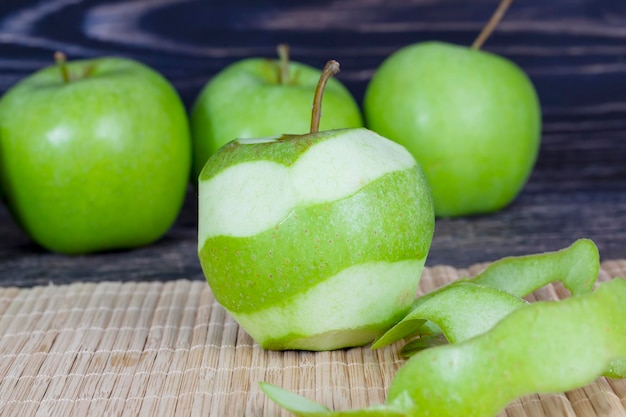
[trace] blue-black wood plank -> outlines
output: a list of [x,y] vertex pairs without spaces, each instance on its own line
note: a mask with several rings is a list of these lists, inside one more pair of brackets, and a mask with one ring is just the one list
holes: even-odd
[[[135,0],[128,1],[32,0],[1,0],[0,5],[0,94],[25,76],[51,62],[54,51],[63,49],[72,60],[114,54],[138,59],[164,74],[176,87],[188,108],[206,82],[225,65],[250,56],[273,57],[276,43],[289,42],[293,59],[320,67],[331,57],[343,64],[339,76],[360,103],[374,69],[393,51],[413,43],[432,39],[469,45],[496,7],[499,0],[378,0],[272,1],[242,0],[225,1]],[[529,74],[540,95],[544,120],[541,150],[536,168],[518,200],[498,213],[474,217],[438,220],[428,265],[445,264],[461,267],[506,256],[562,248],[581,236],[592,238],[598,244],[603,259],[626,258],[626,1],[620,0],[517,0],[483,49],[511,58]],[[178,222],[160,242],[135,250],[75,257],[48,253],[36,247],[14,223],[5,208],[0,207],[0,285],[27,285],[102,280],[166,280],[180,278],[203,279],[196,255],[197,209],[192,187]]]

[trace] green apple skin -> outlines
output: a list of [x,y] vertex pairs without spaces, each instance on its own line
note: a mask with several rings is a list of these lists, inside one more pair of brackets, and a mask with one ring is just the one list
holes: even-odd
[[226,145],[210,158],[199,177],[199,227],[198,248],[202,269],[217,300],[262,347],[273,350],[329,350],[367,344],[389,328],[405,315],[413,302],[434,231],[434,212],[428,183],[417,162],[405,148],[364,128],[327,131],[306,135],[288,135],[272,138],[235,140]]
[[[290,62],[289,67],[290,80],[286,85],[279,82],[279,65],[277,61],[259,58],[249,58],[235,63],[225,68],[209,81],[201,91],[192,108],[191,115],[191,125],[194,150],[193,175],[196,180],[207,159],[222,146],[237,138],[251,138],[273,136],[281,133],[298,134],[308,133],[310,128],[311,108],[315,91],[322,71],[298,62]],[[350,93],[339,80],[333,78],[328,81],[324,93],[322,105],[323,116],[321,120],[319,130],[328,130],[342,128],[363,127],[363,121],[359,106]]]
[[535,89],[526,74],[512,62],[504,58],[484,51],[438,42],[425,42],[403,48],[386,59],[375,73],[366,90],[364,108],[368,128],[405,146],[421,164],[431,186],[437,217],[450,217],[494,212],[503,208],[513,201],[525,184],[535,164],[540,144],[541,130],[541,108]]
[[164,234],[176,219],[186,194],[191,164],[191,142],[188,122],[183,104],[174,89],[160,74],[137,62],[120,58],[105,57],[96,59],[71,62],[66,65],[73,80],[64,84],[57,66],[45,68],[24,79],[7,92],[0,101],[0,187],[6,204],[16,220],[33,240],[48,250],[69,254],[81,254],[116,249],[132,248],[153,242]]

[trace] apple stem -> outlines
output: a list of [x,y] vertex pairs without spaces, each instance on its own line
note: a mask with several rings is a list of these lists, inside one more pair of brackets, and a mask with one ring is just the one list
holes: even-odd
[[63,80],[66,84],[70,82],[70,77],[69,72],[67,68],[67,59],[66,55],[62,52],[58,51],[54,53],[54,59],[56,63],[57,67],[58,66]]
[[478,50],[482,47],[484,43],[489,37],[492,33],[495,28],[499,23],[503,17],[505,13],[510,6],[514,0],[501,0],[500,4],[490,19],[487,24],[482,30],[472,45],[472,49]]
[[313,133],[318,132],[320,123],[322,102],[323,93],[328,80],[334,75],[340,72],[340,66],[338,62],[334,60],[329,60],[326,64],[323,70],[316,88],[315,93],[312,110],[312,114],[310,132]]
[[279,44],[277,47],[277,53],[279,57],[279,83],[286,86],[289,82],[289,46],[286,44]]

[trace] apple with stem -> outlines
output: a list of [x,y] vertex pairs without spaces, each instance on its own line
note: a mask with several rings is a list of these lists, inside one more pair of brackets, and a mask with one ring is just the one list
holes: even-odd
[[135,61],[111,57],[67,62],[63,53],[56,53],[57,64],[43,69],[17,83],[0,99],[0,188],[3,199],[16,220],[35,242],[49,250],[69,254],[81,254],[116,249],[127,249],[151,243],[162,236],[175,221],[186,195],[191,164],[191,142],[187,118],[182,101],[168,81],[155,71]]
[[432,190],[436,215],[440,217],[449,217],[494,212],[505,207],[517,196],[525,184],[535,164],[540,144],[541,128],[541,111],[538,97],[529,77],[512,61],[481,50],[482,45],[503,15],[512,0],[504,0],[490,21],[471,48],[439,42],[424,42],[400,49],[385,60],[372,78],[366,90],[364,105],[367,126],[378,133],[406,146],[420,163],[429,181]]
[[[191,113],[191,125],[194,150],[193,175],[196,179],[208,158],[222,146],[233,139],[271,136],[279,132],[299,134],[308,132],[310,121],[310,98],[314,93],[320,74],[319,70],[304,64],[289,60],[289,48],[282,43],[278,48],[279,61],[260,58],[249,58],[232,64],[221,71],[206,84],[195,101]],[[337,79],[330,79],[324,95],[324,106],[327,112],[321,124],[323,130],[340,128],[363,127],[363,122],[358,104],[347,89]]]
[[330,61],[323,71],[315,91],[310,133],[235,140],[224,146],[208,160],[199,178],[199,214],[198,253],[203,271],[216,299],[261,346],[267,349],[329,350],[367,344],[403,317],[413,302],[434,231],[434,214],[429,187],[419,165],[404,147],[364,128],[318,131],[323,90],[329,78],[340,69],[337,61]]

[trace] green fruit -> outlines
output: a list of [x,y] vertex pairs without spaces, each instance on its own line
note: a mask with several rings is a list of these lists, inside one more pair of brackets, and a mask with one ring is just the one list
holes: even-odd
[[191,162],[191,143],[185,109],[175,90],[162,76],[140,63],[120,58],[102,58],[58,64],[41,70],[19,82],[0,99],[0,187],[7,206],[21,226],[37,243],[50,250],[70,254],[75,254],[136,247],[155,241],[167,231],[177,217],[186,193]]
[[[252,138],[270,136],[282,133],[300,134],[309,132],[311,102],[321,73],[318,69],[296,62],[288,63],[288,75],[281,76],[281,62],[258,58],[249,58],[235,63],[225,68],[207,83],[196,100],[191,113],[191,125],[194,150],[193,174],[196,179],[208,158],[222,146],[236,138]],[[363,123],[359,107],[347,89],[337,79],[330,79],[326,88],[323,101],[324,117],[319,130],[327,130],[341,128],[362,127]]]
[[[504,414],[503,409],[515,399],[532,394],[562,393],[585,387],[604,374],[622,371],[626,356],[626,322],[622,319],[626,314],[626,279],[616,278],[598,285],[595,291],[558,301],[543,301],[518,306],[483,332],[458,343],[424,349],[414,355],[397,373],[391,383],[385,404],[374,405],[370,408],[332,411],[323,405],[268,383],[260,383],[262,391],[279,405],[298,417],[338,417],[342,416],[395,417],[491,417]],[[477,319],[490,313],[477,303],[476,308],[467,310],[472,315],[478,310]],[[461,287],[479,289],[474,283],[460,283]],[[460,287],[453,285],[446,291],[465,292]],[[487,291],[495,295],[496,288],[483,287],[481,291]],[[513,295],[502,292],[497,298],[508,298]]]
[[503,208],[516,197],[526,182],[534,166],[540,145],[541,113],[538,97],[530,80],[520,68],[505,58],[480,50],[438,42],[426,42],[402,48],[385,60],[373,77],[366,91],[364,107],[368,128],[405,146],[421,164],[431,186],[437,216],[456,216],[492,212]]
[[424,175],[413,157],[401,146],[366,129],[358,128],[270,138],[236,140],[223,147],[209,159],[199,178],[199,256],[204,273],[216,298],[260,345],[268,349],[327,350],[367,344],[406,314],[413,301],[434,231],[434,216],[430,192]]

